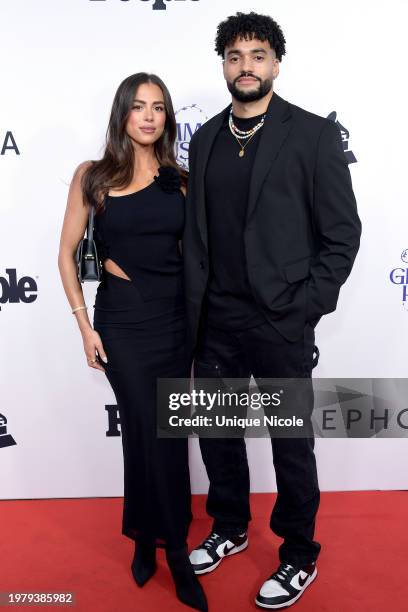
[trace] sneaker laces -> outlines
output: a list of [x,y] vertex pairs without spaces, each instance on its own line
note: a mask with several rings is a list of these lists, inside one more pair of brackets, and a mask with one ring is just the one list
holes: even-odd
[[208,549],[213,547],[217,542],[221,543],[224,539],[219,535],[214,532],[203,541],[200,547],[201,548]]
[[272,579],[282,583],[291,575],[294,575],[297,571],[295,567],[289,564],[281,563],[277,571],[270,576],[270,579]]

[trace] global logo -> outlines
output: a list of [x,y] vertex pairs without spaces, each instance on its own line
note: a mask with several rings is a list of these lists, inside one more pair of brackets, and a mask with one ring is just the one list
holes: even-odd
[[8,434],[7,429],[7,418],[2,414],[0,414],[0,448],[4,448],[9,446],[16,445],[16,443],[12,435]]
[[326,117],[331,120],[336,124],[340,131],[341,136],[343,145],[343,148],[348,164],[354,163],[357,161],[353,151],[349,149],[349,132],[338,120],[336,111],[333,111]]
[[[401,291],[402,305],[404,309],[408,311],[408,267],[404,268],[402,267],[398,267],[391,270],[390,275],[390,279],[392,283],[401,287]],[[401,254],[401,258],[402,262],[408,264],[408,249],[404,249]]]
[[202,109],[199,108],[197,104],[191,104],[193,105],[183,107],[175,112],[177,127],[176,150],[176,156],[178,164],[186,170],[188,171],[188,157],[189,145],[192,135],[206,122],[208,118]]
[[34,278],[27,276],[21,277],[17,282],[17,273],[16,269],[5,269],[6,273],[8,276],[8,280],[6,277],[0,276],[0,304],[24,302],[25,303],[31,303],[37,299],[37,290],[38,292],[37,284]]

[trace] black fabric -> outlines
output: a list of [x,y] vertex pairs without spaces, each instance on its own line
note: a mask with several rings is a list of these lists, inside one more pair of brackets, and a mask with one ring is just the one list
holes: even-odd
[[156,559],[156,543],[153,539],[148,540],[140,538],[135,546],[134,557],[131,566],[131,571],[136,583],[141,587],[153,576],[157,568]]
[[[333,122],[289,103],[273,91],[267,110],[251,172],[243,230],[244,253],[250,289],[267,322],[248,329],[234,330],[216,328],[208,324],[203,307],[210,277],[212,234],[204,187],[206,169],[211,160],[212,147],[232,105],[205,123],[191,138],[189,152],[189,179],[183,249],[185,281],[189,323],[188,334],[189,352],[195,356],[195,376],[204,378],[217,377],[309,377],[318,357],[314,358],[314,328],[322,316],[335,310],[341,286],[350,274],[360,243],[361,227],[348,166],[339,129]],[[279,550],[280,560],[296,565],[304,565],[316,559],[321,545],[313,540],[315,521],[320,499],[313,438],[271,438],[278,493],[269,524],[276,535],[285,539]],[[250,518],[249,497],[249,473],[244,440],[239,438],[223,439],[201,438],[200,445],[210,482],[207,511],[214,519],[213,529],[216,533],[231,535],[244,531]]]
[[185,604],[202,612],[208,612],[208,605],[205,593],[195,573],[190,561],[187,546],[179,550],[166,549],[166,559],[174,581],[178,598]]
[[[286,101],[274,92],[268,105],[251,174],[244,231],[244,243],[249,283],[253,294],[267,320],[288,340],[294,342],[302,337],[305,320],[315,326],[323,315],[335,311],[341,286],[350,274],[360,243],[361,228],[348,165],[344,152],[340,131],[333,121],[309,112]],[[204,184],[206,168],[213,143],[225,118],[231,109],[230,105],[220,113],[205,123],[193,134],[189,149],[189,179],[186,207],[186,219],[183,243],[191,351],[196,344],[199,322],[209,277],[209,234],[206,215]]]
[[183,293],[182,278],[182,259],[179,247],[179,241],[183,233],[185,197],[178,188],[166,193],[156,180],[145,188],[135,193],[121,196],[107,196],[105,200],[105,210],[95,216],[95,240],[102,259],[110,258],[123,270],[130,279],[137,282],[139,290],[145,300],[174,296]]
[[191,369],[191,361],[186,353],[186,317],[183,290],[182,261],[178,245],[184,222],[184,196],[180,190],[163,174],[161,183],[154,182],[146,188],[130,195],[107,198],[105,212],[96,216],[98,237],[102,247],[104,258],[109,257],[123,269],[130,279],[123,278],[104,269],[102,282],[98,286],[94,307],[93,327],[99,334],[108,359],[106,364],[100,360],[116,398],[120,419],[124,465],[124,495],[122,525],[122,533],[132,539],[143,542],[152,541],[158,546],[178,548],[185,546],[189,526],[192,518],[187,439],[157,438],[157,423],[156,380],[161,377],[189,378]]
[[[307,322],[300,340],[294,343],[287,340],[268,322],[249,329],[238,331],[222,331],[202,321],[194,366],[194,376],[198,378],[248,378],[253,375],[262,392],[262,378],[310,378],[315,362],[313,358],[315,335],[313,327]],[[314,450],[314,438],[284,438],[272,437],[273,464],[275,469],[278,494],[270,519],[270,526],[274,533],[285,539],[279,549],[279,559],[296,566],[306,565],[316,560],[321,548],[320,544],[313,540],[316,514],[319,506],[320,496]],[[210,482],[207,504],[207,512],[214,520],[212,530],[218,534],[231,537],[246,531],[251,517],[249,501],[250,490],[249,471],[244,438],[200,438],[200,448]],[[304,414],[310,416],[313,407],[312,396],[306,394],[303,407]]]
[[[205,192],[209,246],[209,280],[204,305],[205,315],[213,326],[234,329],[241,329],[253,326],[265,321],[265,317],[258,307],[252,294],[248,279],[244,242],[244,231],[251,172],[262,128],[262,126],[249,141],[240,141],[245,147],[243,157],[238,156],[241,148],[230,130],[227,115],[219,132],[214,141],[205,176]],[[262,115],[249,118],[240,118],[233,115],[233,121],[237,128],[244,131],[250,130],[261,121]]]
[[124,464],[124,493],[122,533],[133,540],[152,538],[160,546],[182,547],[185,543],[192,516],[190,505],[190,485],[188,461],[188,439],[157,438],[156,399],[156,379],[160,377],[189,378],[191,364],[186,356],[185,347],[186,315],[182,296],[157,300],[153,317],[151,312],[152,302],[144,302],[135,283],[110,273],[104,270],[104,279],[97,289],[93,326],[100,335],[108,360],[107,364],[100,362],[115,395],[119,412]]

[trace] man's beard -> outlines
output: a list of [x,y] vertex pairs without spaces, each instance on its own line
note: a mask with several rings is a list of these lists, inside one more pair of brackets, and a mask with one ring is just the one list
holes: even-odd
[[272,88],[273,81],[270,79],[261,80],[259,87],[260,88],[248,90],[250,91],[238,89],[235,83],[244,75],[242,75],[233,82],[227,81],[227,85],[228,89],[234,98],[240,102],[249,102],[256,101],[261,99],[269,93]]

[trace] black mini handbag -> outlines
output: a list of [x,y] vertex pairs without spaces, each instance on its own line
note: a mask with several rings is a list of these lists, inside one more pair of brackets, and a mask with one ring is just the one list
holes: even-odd
[[91,206],[86,233],[86,237],[81,240],[78,246],[76,254],[77,270],[78,279],[82,283],[85,281],[100,281],[102,278],[102,263],[99,258],[95,241],[93,238],[94,226],[94,216],[95,212],[93,206]]

